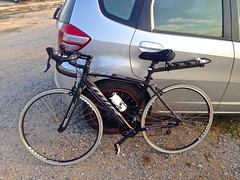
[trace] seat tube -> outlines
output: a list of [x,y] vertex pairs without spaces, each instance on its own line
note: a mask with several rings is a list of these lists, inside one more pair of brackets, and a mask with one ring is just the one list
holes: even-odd
[[147,90],[149,86],[149,84],[152,78],[152,74],[154,73],[155,68],[155,64],[153,61],[150,66],[148,68],[148,73],[145,79],[145,83],[143,88],[142,91],[140,98],[140,100],[137,112],[139,113],[141,109],[142,105],[144,101],[144,98],[146,94]]

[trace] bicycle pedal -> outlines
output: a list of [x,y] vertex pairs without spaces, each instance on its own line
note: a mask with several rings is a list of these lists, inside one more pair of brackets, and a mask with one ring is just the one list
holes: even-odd
[[120,146],[117,142],[114,146],[115,148],[115,154],[118,155],[120,154]]

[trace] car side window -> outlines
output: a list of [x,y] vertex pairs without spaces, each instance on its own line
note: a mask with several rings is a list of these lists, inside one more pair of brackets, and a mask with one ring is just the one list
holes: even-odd
[[108,13],[117,17],[125,20],[129,20],[130,17],[136,0],[103,0],[104,6],[106,10]]
[[180,0],[182,1],[176,0],[155,0],[153,7],[153,30],[158,31],[163,31],[181,33],[191,34],[212,36],[217,37],[222,37],[223,32],[222,27],[222,0]]

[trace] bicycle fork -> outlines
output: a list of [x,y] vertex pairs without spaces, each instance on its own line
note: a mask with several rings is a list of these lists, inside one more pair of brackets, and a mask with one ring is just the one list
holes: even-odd
[[[62,122],[59,126],[58,128],[58,132],[61,133],[66,130],[66,129],[71,118],[74,110],[76,106],[79,99],[81,93],[83,89],[84,84],[82,83],[84,83],[81,79],[80,80],[78,76],[76,81],[74,85],[71,90],[70,95],[73,95],[73,97],[64,118]],[[77,84],[77,88],[76,86]]]
[[58,128],[58,132],[61,133],[66,130],[68,124],[70,120],[74,110],[78,101],[80,95],[80,91],[79,90],[75,92],[72,91],[71,93],[73,94],[73,97],[71,101],[70,106],[69,106],[66,114],[63,121],[62,122],[59,126]]

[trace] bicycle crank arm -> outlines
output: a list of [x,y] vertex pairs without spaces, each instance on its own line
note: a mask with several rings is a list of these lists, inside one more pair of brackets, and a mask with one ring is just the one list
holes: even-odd
[[134,129],[132,130],[126,135],[116,143],[114,145],[116,155],[119,155],[120,153],[120,145],[124,143],[127,139],[136,135],[139,131],[138,129]]
[[115,147],[114,151],[115,149],[115,154],[118,155],[120,154],[120,146],[117,142],[115,145],[114,143],[114,149]]

